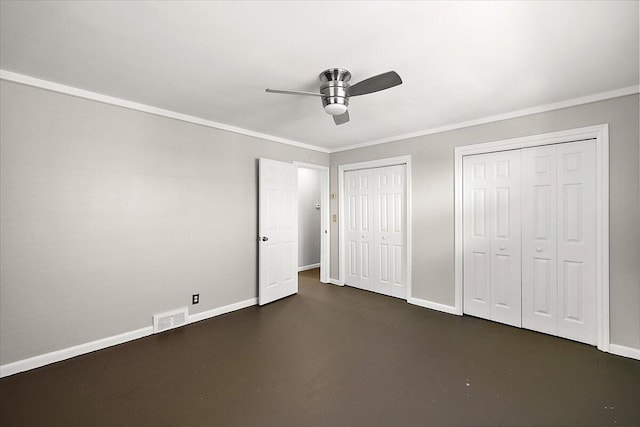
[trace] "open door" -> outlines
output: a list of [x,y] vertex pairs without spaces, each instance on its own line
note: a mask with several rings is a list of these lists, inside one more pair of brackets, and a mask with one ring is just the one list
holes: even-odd
[[278,299],[297,293],[298,289],[297,260],[298,255],[297,194],[297,172],[293,164],[263,158],[259,158],[259,234],[258,238],[259,254],[259,305],[263,305]]

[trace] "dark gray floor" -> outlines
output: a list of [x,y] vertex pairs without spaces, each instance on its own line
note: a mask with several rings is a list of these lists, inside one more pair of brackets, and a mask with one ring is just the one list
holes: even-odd
[[444,426],[640,426],[640,362],[604,353],[590,346],[469,317],[452,316],[409,305],[405,301],[353,289],[320,284],[317,270],[300,274],[300,294],[262,307],[252,307],[205,321],[0,380],[0,419],[2,426]]

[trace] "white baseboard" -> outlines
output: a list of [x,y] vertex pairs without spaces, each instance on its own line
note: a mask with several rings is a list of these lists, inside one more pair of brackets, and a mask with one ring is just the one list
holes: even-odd
[[312,264],[298,267],[298,272],[300,272],[318,268],[320,268],[321,263],[315,263],[317,264]]
[[343,283],[336,279],[330,278],[328,283],[339,286],[344,286],[344,283]]
[[640,360],[640,349],[633,348],[620,345],[616,344],[609,344],[609,352],[621,356],[631,358],[638,360]]
[[238,310],[245,308],[250,306],[257,305],[259,299],[255,298],[245,300],[225,306],[213,309],[203,312],[194,314],[189,316],[189,323],[197,322]]
[[144,328],[78,345],[10,363],[0,366],[0,378],[33,369],[95,351],[137,339],[153,334],[153,327],[149,326]]
[[[0,366],[0,378],[26,371],[95,351],[151,335],[154,327],[150,326],[144,328],[78,345],[6,364]],[[197,322],[258,304],[257,298],[249,299],[189,316],[189,323]],[[406,301],[411,304],[451,314],[458,315],[456,307],[416,298],[410,298]],[[633,348],[611,343],[608,352],[621,356],[640,360],[640,349]],[[329,283],[340,286],[345,285],[336,279],[330,279]]]
[[[6,364],[0,366],[0,378],[37,368],[50,364],[130,341],[151,335],[153,334],[153,327],[149,326],[144,328],[74,346]],[[246,300],[188,316],[188,324],[224,314],[257,304],[257,297]]]
[[[407,301],[408,303],[431,309],[454,315],[461,315],[456,308],[456,307],[433,302],[416,298],[409,298]],[[614,344],[610,344],[608,352],[617,355],[638,360],[640,360],[640,349]]]
[[443,304],[433,302],[417,298],[410,297],[407,300],[408,303],[422,307],[431,309],[446,313],[448,314],[459,315],[459,314],[455,306],[451,306]]

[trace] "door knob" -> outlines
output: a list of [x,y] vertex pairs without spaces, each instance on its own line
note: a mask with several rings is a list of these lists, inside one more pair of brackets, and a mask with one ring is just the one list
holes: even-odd
[[538,247],[536,248],[536,252],[542,252],[542,248]]
[[261,238],[261,240],[266,242],[267,240],[268,242],[268,237],[265,236]]
[[505,246],[503,244],[501,247],[500,245],[500,250],[505,250]]

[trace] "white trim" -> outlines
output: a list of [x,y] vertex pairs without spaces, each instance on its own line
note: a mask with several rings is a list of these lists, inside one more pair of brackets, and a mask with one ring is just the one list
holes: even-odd
[[337,279],[330,278],[328,283],[331,284],[338,286],[344,286],[344,283]]
[[448,125],[433,128],[370,141],[332,149],[331,148],[330,153],[334,153],[397,141],[455,130],[505,120],[562,109],[615,98],[636,94],[640,92],[640,86],[637,85],[628,87],[572,99],[516,111]]
[[611,343],[609,346],[609,352],[613,354],[638,360],[640,360],[640,349],[629,347]]
[[33,369],[95,351],[151,335],[154,327],[150,326],[144,328],[78,345],[40,355],[10,363],[0,366],[0,377],[4,377],[25,371]]
[[[92,352],[148,336],[153,334],[153,326],[143,328],[81,344],[10,363],[0,366],[0,378],[37,368],[53,363],[61,361]],[[224,314],[257,304],[257,297],[188,316],[188,324]]]
[[457,315],[458,314],[455,306],[452,306],[433,302],[417,298],[410,297],[407,300],[408,303],[422,307],[442,312],[449,314]]
[[608,124],[593,126],[524,137],[459,147],[455,147],[454,154],[455,159],[454,192],[455,225],[454,229],[455,261],[455,302],[456,314],[463,315],[463,284],[462,280],[463,262],[462,184],[462,156],[484,153],[590,139],[596,139],[597,161],[596,169],[597,181],[597,281],[597,347],[603,351],[610,351],[609,314],[609,168],[608,154],[609,150]]
[[301,272],[310,270],[315,269],[320,267],[322,265],[319,263],[314,263],[316,264],[311,264],[303,266],[298,267],[298,272]]
[[284,138],[279,137],[221,123],[143,104],[94,92],[60,84],[0,69],[0,79],[8,81],[64,94],[116,106],[191,123],[253,137],[307,149],[324,153],[330,153],[329,149]]
[[241,301],[227,305],[191,315],[189,317],[189,323],[197,322],[228,313],[259,304],[257,298],[251,298],[246,300]]
[[340,165],[338,165],[339,216],[339,281],[343,286],[345,282],[345,274],[344,225],[344,192],[344,175],[345,171],[399,165],[406,164],[406,244],[407,246],[406,251],[407,263],[406,267],[407,289],[407,300],[411,297],[412,285],[412,209],[411,205],[412,197],[412,188],[411,155],[410,155]]
[[399,165],[406,164],[410,163],[411,159],[411,155],[405,155],[396,157],[373,160],[346,164],[341,165],[337,166],[345,171],[350,170],[368,169],[372,168]]
[[596,298],[597,304],[597,326],[598,348],[602,351],[610,351],[610,325],[609,252],[609,131],[608,124],[604,124],[597,130],[593,131],[596,136],[596,206],[596,256],[597,294]]
[[321,225],[321,246],[320,250],[321,254],[320,259],[320,281],[323,283],[329,283],[330,265],[331,256],[330,251],[331,246],[330,191],[330,167],[328,166],[293,161],[295,168],[303,168],[316,170],[321,172]]

